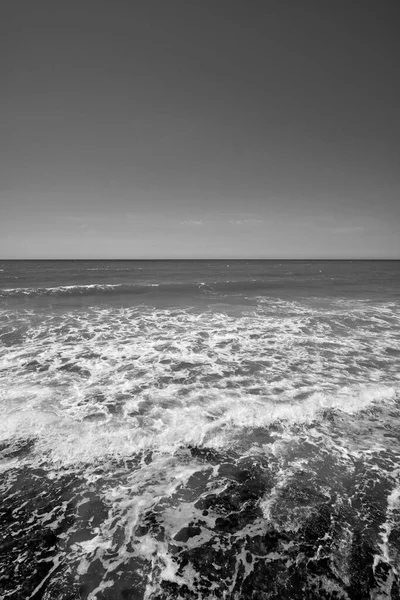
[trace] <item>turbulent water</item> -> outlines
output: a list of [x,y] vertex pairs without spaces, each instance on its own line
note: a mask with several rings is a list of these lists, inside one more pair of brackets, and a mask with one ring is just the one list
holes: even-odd
[[91,261],[1,262],[0,267],[0,594],[1,598],[60,600],[86,599],[109,600],[223,599],[400,599],[400,262],[212,261]]

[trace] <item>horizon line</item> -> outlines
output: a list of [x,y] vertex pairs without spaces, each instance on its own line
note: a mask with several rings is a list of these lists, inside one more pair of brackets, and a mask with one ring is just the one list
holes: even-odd
[[313,257],[295,258],[286,258],[246,257],[241,258],[229,257],[217,257],[208,258],[204,257],[182,258],[106,258],[102,257],[96,258],[70,258],[0,258],[0,262],[11,261],[97,261],[153,261],[161,262],[184,261],[361,261],[400,261],[400,256],[398,257],[351,257],[341,258],[335,257],[317,258]]

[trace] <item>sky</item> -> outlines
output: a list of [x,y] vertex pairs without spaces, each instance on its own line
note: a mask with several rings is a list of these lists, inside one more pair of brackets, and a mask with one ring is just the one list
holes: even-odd
[[1,6],[0,45],[2,90],[0,104],[0,258],[400,258],[400,87],[398,65],[400,46],[397,3],[388,1],[308,0],[66,0],[5,0]]

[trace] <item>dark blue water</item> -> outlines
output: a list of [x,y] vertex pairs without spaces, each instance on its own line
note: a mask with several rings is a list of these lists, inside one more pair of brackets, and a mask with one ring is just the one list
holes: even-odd
[[370,599],[399,598],[400,537],[400,261],[2,261],[0,273],[0,595],[9,598],[77,599],[243,599]]

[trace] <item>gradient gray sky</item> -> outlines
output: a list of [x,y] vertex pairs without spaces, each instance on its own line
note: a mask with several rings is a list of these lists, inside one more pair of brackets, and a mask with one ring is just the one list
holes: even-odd
[[0,103],[0,258],[172,258],[213,257],[260,258],[345,257],[400,258],[400,144],[399,21],[395,2],[379,1],[189,0],[5,0],[1,7],[0,25],[2,88]]

